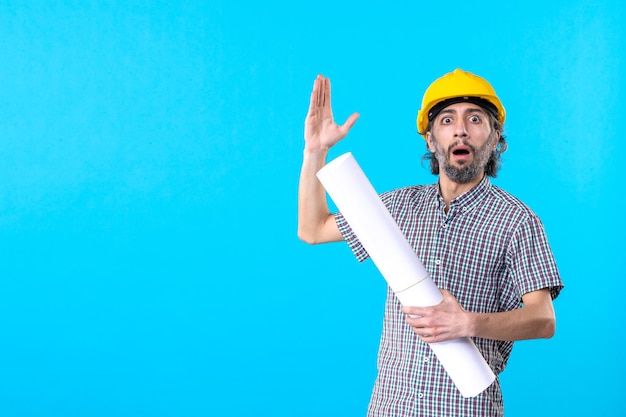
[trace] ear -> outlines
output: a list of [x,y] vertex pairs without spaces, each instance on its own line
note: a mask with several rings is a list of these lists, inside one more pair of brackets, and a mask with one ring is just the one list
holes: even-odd
[[434,153],[435,151],[435,149],[432,143],[432,139],[433,140],[431,131],[427,131],[429,132],[426,132],[426,137],[427,147],[430,152]]
[[497,139],[494,143],[492,147],[492,151],[495,151],[499,143],[501,137],[501,133],[500,131],[496,131],[496,135]]

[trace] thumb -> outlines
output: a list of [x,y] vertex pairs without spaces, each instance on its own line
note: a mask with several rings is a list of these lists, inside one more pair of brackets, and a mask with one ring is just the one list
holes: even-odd
[[344,123],[344,124],[339,127],[341,131],[345,136],[351,128],[352,128],[356,121],[360,116],[360,114],[356,112],[349,116],[348,118]]
[[451,294],[449,290],[445,289],[442,289],[440,290],[443,296],[443,300],[449,300],[451,299],[456,300],[456,298]]

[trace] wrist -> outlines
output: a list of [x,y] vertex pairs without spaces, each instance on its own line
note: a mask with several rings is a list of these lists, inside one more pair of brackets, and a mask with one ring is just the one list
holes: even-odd
[[479,330],[480,326],[480,315],[477,313],[467,312],[466,326],[467,336],[472,337],[478,337]]
[[325,159],[328,153],[329,149],[328,147],[320,148],[310,148],[306,146],[305,147],[303,151],[305,157],[321,158]]

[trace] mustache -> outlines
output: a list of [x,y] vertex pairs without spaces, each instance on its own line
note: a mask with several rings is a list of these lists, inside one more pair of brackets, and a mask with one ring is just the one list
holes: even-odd
[[463,140],[458,140],[449,145],[449,146],[446,151],[448,156],[449,155],[450,155],[455,147],[462,145],[470,149],[472,153],[472,154],[476,154],[476,147],[468,143],[467,141]]

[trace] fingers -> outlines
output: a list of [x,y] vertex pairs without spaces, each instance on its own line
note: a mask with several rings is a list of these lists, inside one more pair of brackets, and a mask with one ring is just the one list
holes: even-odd
[[314,81],[310,99],[310,108],[317,107],[320,99],[321,81],[323,77],[322,74],[318,75]]
[[406,315],[405,320],[412,328],[415,333],[426,342],[430,342],[436,339],[439,335],[439,329],[434,325],[428,308],[409,306],[405,306],[401,309]]
[[319,74],[315,80],[314,85],[314,91],[313,91],[315,98],[315,105],[318,107],[322,107],[325,105],[326,99],[327,90],[329,89],[329,79],[324,77],[322,74]]
[[439,341],[444,336],[440,329],[433,327],[412,327],[413,332],[419,336],[423,340],[428,343],[435,341]]
[[322,102],[322,106],[326,106],[330,107],[331,103],[330,99],[331,95],[331,90],[330,81],[329,77],[324,79],[324,84]]
[[314,81],[313,89],[311,95],[311,99],[310,101],[311,107],[319,107],[330,106],[330,79],[325,77],[321,74],[319,74]]
[[426,334],[420,335],[418,334],[423,341],[427,343],[432,343],[436,341],[437,341],[437,337],[434,335]]
[[308,111],[309,115],[313,115],[322,110],[325,105],[325,103],[329,103],[328,95],[327,90],[329,90],[329,81],[326,77],[325,79],[322,74],[319,74],[314,81],[313,88],[312,92],[311,92],[309,109]]
[[[408,324],[416,330],[421,330],[432,327],[431,318],[420,316],[422,315],[406,314],[405,320]],[[417,333],[420,334],[422,333]]]
[[445,340],[446,336],[446,333],[444,329],[435,325],[427,320],[423,318],[417,317],[413,317],[407,316],[406,321],[411,327],[414,333],[418,335],[424,342],[431,343],[437,341]]
[[405,306],[402,307],[402,312],[410,316],[422,316],[426,315],[431,308],[427,307]]
[[324,103],[324,99],[325,81],[326,79],[321,74],[317,77],[316,81],[317,85],[317,91],[316,104],[318,107],[322,107]]
[[322,114],[323,108],[322,104],[324,100],[324,83],[325,83],[323,75],[319,74],[314,81],[313,88],[310,98],[310,102],[308,111],[307,118],[311,120],[316,117],[318,117]]

